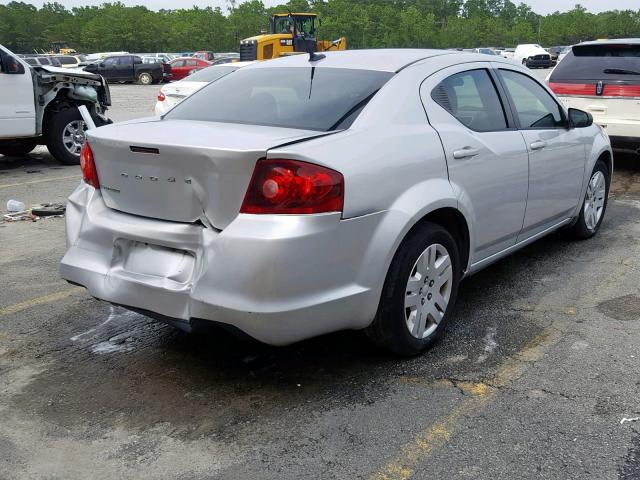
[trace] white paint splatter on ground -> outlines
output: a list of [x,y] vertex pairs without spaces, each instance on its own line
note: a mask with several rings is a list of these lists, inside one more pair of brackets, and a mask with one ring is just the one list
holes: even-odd
[[476,363],[482,363],[486,361],[490,355],[494,353],[498,345],[496,339],[497,330],[495,326],[487,327],[487,331],[485,335],[483,340],[485,345],[482,353],[477,359]]
[[[142,315],[136,313],[128,310],[118,311],[112,306],[110,306],[110,312],[107,319],[98,325],[84,332],[70,338],[70,340],[74,342],[84,339],[91,340],[96,338],[96,333],[110,323],[129,323],[137,317],[142,317]],[[132,351],[134,348],[134,340],[128,331],[111,338],[107,341],[97,343],[90,346],[91,353],[106,354]]]
[[134,348],[133,342],[133,338],[129,337],[123,341],[115,337],[107,341],[96,344],[91,346],[91,352],[98,354],[106,354],[126,352],[132,351]]
[[106,325],[112,321],[116,318],[115,310],[113,306],[110,306],[110,313],[107,319],[103,322],[97,326],[90,329],[82,333],[77,335],[70,338],[70,340],[74,342],[79,340],[81,338],[90,335],[95,332],[102,327]]

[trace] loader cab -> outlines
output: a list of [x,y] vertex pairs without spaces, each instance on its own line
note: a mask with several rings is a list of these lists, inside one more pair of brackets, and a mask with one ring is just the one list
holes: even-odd
[[294,52],[307,52],[311,51],[315,52],[317,50],[316,37],[316,15],[312,14],[276,14],[270,18],[271,34],[277,35],[286,34],[292,36],[292,44]]

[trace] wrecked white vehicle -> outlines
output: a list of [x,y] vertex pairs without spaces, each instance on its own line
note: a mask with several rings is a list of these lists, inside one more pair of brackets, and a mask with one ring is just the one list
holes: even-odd
[[109,89],[105,80],[99,75],[75,69],[68,69],[45,66],[31,66],[0,44],[0,155],[20,157],[27,154],[40,144],[46,145],[52,155],[60,162],[66,164],[78,164],[86,128],[78,108],[82,105],[86,106],[97,126],[111,123],[104,115],[111,102]]

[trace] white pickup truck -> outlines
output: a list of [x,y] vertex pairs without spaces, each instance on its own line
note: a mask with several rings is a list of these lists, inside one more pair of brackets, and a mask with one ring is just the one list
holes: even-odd
[[24,156],[40,144],[46,145],[51,154],[60,162],[66,164],[77,164],[84,139],[85,126],[78,108],[82,105],[86,106],[98,127],[110,122],[104,115],[111,102],[109,89],[105,80],[99,75],[76,69],[67,69],[44,66],[30,66],[0,44],[0,155],[11,156]]

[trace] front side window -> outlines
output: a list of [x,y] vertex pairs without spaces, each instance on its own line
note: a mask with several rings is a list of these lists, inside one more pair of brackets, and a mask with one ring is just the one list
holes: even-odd
[[116,66],[118,62],[118,58],[116,57],[110,57],[106,59],[103,62],[106,67],[112,67]]
[[531,128],[561,128],[565,126],[564,117],[560,106],[547,91],[534,80],[523,74],[509,70],[499,70],[506,88],[511,97],[520,123],[520,127],[524,129]]
[[164,118],[282,127],[309,130],[327,131],[348,128],[373,96],[395,74],[380,71],[340,68],[309,67],[269,67],[241,69],[210,84],[182,102],[167,114]]
[[446,110],[460,122],[470,129],[481,132],[501,130],[507,128],[506,118],[502,104],[491,78],[485,69],[464,72],[453,75],[441,82],[432,92],[432,99]]

